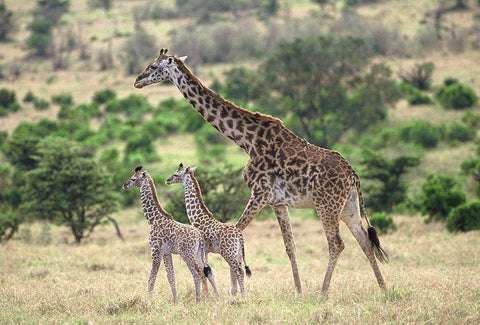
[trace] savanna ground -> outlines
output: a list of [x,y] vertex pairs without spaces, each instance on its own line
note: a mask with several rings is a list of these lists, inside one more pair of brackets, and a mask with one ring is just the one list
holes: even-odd
[[[32,225],[16,239],[4,244],[0,252],[0,323],[11,324],[116,323],[193,324],[307,324],[315,323],[370,324],[398,323],[405,324],[475,324],[480,322],[480,252],[480,237],[478,231],[459,235],[448,233],[441,224],[424,224],[421,218],[409,216],[394,216],[399,230],[392,234],[381,236],[381,241],[390,254],[391,263],[380,266],[388,285],[386,291],[379,290],[369,264],[348,229],[342,224],[341,233],[346,245],[335,270],[328,296],[321,296],[319,292],[327,262],[327,245],[319,220],[292,216],[292,224],[296,238],[299,267],[304,293],[302,297],[296,297],[289,263],[277,223],[272,219],[252,222],[245,231],[247,261],[254,275],[246,280],[247,298],[229,298],[229,273],[227,264],[216,255],[209,255],[221,297],[217,300],[212,296],[196,304],[192,278],[185,265],[178,257],[174,257],[179,303],[173,304],[164,269],[161,265],[153,294],[149,296],[147,292],[147,281],[150,270],[150,253],[147,242],[148,226],[136,208],[117,215],[125,240],[118,239],[111,224],[96,231],[90,239],[80,246],[69,243],[71,235],[63,228],[45,228],[37,224]],[[294,216],[301,212],[293,209]]]

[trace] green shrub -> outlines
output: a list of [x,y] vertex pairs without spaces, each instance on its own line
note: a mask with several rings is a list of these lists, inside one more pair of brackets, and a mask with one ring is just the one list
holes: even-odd
[[478,128],[480,125],[480,114],[476,113],[475,113],[471,110],[466,110],[464,114],[462,116],[462,121],[463,123],[471,128]]
[[449,125],[446,136],[447,136],[447,140],[449,143],[464,142],[470,141],[474,139],[476,134],[476,131],[462,123],[456,122],[454,122]]
[[430,97],[426,94],[422,93],[419,89],[406,82],[403,82],[399,84],[399,86],[402,93],[403,93],[407,100],[410,105],[422,105],[429,104],[433,103],[433,102]]
[[10,90],[6,88],[1,88],[0,91],[0,106],[7,107],[12,104],[18,101],[16,99],[16,94],[14,90]]
[[73,106],[74,102],[73,97],[71,93],[60,93],[62,94],[52,95],[51,97],[51,101],[54,105],[55,104],[62,106],[66,106],[68,107]]
[[457,231],[463,231],[480,230],[480,201],[471,201],[460,205],[451,211],[446,221],[446,226],[448,230],[452,232]]
[[392,216],[387,216],[386,212],[377,212],[372,215],[370,219],[370,223],[381,233],[386,234],[389,230],[396,231],[397,227],[393,221],[393,220]]
[[478,103],[478,97],[473,89],[458,82],[449,79],[444,81],[444,85],[439,88],[436,93],[436,97],[442,106],[447,109],[454,109],[458,110],[460,109],[469,108]]
[[28,103],[34,102],[37,98],[33,93],[32,91],[28,91],[24,97],[23,100],[23,102]]
[[433,220],[445,220],[452,209],[458,206],[466,201],[465,194],[459,190],[453,188],[457,185],[454,178],[450,176],[441,174],[435,175],[434,173],[427,176],[426,182],[422,186],[422,193],[420,199],[420,209],[423,214],[428,216],[425,222],[429,222]]
[[432,148],[436,147],[441,137],[441,133],[439,128],[433,125],[427,121],[423,121],[417,120],[409,123],[401,128],[400,133],[400,139],[406,142],[411,142],[420,145],[425,148]]
[[49,101],[45,99],[37,98],[38,99],[34,102],[34,106],[36,110],[45,110],[49,108],[50,107],[50,103]]
[[117,96],[116,91],[109,88],[107,88],[98,91],[94,93],[92,100],[96,103],[101,104],[103,104],[107,102],[111,99],[115,99]]

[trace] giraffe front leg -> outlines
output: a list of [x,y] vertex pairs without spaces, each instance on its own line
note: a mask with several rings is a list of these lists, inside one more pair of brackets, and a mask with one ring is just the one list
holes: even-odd
[[165,255],[164,256],[164,262],[166,270],[168,282],[169,282],[171,289],[174,302],[175,303],[176,303],[178,298],[176,290],[175,279],[174,269],[173,266],[172,256],[171,254],[167,254]]
[[290,260],[296,291],[297,295],[302,295],[302,291],[300,279],[297,265],[296,256],[296,250],[294,238],[290,223],[288,210],[287,206],[276,206],[272,208],[275,214],[281,229],[284,242],[287,254]]
[[158,271],[161,261],[161,257],[160,250],[156,249],[155,249],[153,250],[152,251],[152,265],[150,274],[148,282],[148,291],[150,295],[153,290],[156,279]]
[[236,226],[242,232],[248,225],[258,214],[261,210],[266,204],[266,200],[264,196],[260,195],[254,195],[252,194],[247,205],[242,214],[239,220],[237,221]]

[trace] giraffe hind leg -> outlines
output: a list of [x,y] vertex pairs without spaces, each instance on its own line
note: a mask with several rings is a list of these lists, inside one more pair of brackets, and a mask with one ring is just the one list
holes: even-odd
[[[385,288],[385,283],[377,262],[375,255],[375,246],[371,236],[372,236],[370,229],[368,234],[362,224],[356,190],[352,189],[349,197],[342,212],[341,217],[357,241],[369,261],[376,278],[379,286],[383,289]],[[375,233],[376,240],[378,241],[378,238]]]

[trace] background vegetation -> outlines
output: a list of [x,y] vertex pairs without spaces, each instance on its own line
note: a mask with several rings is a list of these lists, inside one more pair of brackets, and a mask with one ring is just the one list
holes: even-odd
[[[340,1],[232,0],[111,1],[24,0],[0,2],[0,279],[0,323],[97,322],[181,322],[216,323],[331,322],[335,323],[382,322],[478,322],[478,261],[480,150],[478,145],[480,73],[480,8],[478,1]],[[326,241],[313,210],[291,210],[305,296],[295,300],[289,267],[278,228],[268,208],[245,230],[247,259],[255,274],[248,282],[248,297],[244,300],[227,299],[228,269],[217,257],[211,257],[222,293],[220,300],[194,306],[191,281],[181,260],[176,260],[181,304],[169,306],[167,285],[161,274],[153,298],[147,297],[144,290],[150,262],[146,235],[148,230],[140,209],[138,192],[120,190],[136,165],[142,164],[156,180],[161,202],[177,219],[186,222],[182,189],[162,185],[179,163],[198,167],[198,178],[210,210],[222,221],[237,220],[249,197],[240,175],[247,156],[202,120],[171,84],[136,90],[131,86],[136,75],[165,46],[172,53],[189,56],[187,63],[206,85],[246,108],[280,117],[288,127],[313,144],[339,150],[359,172],[372,223],[383,233],[381,240],[392,256],[391,265],[381,267],[389,287],[385,293],[379,292],[356,242],[341,228],[347,246],[336,269],[329,298],[317,295],[326,265]]]

